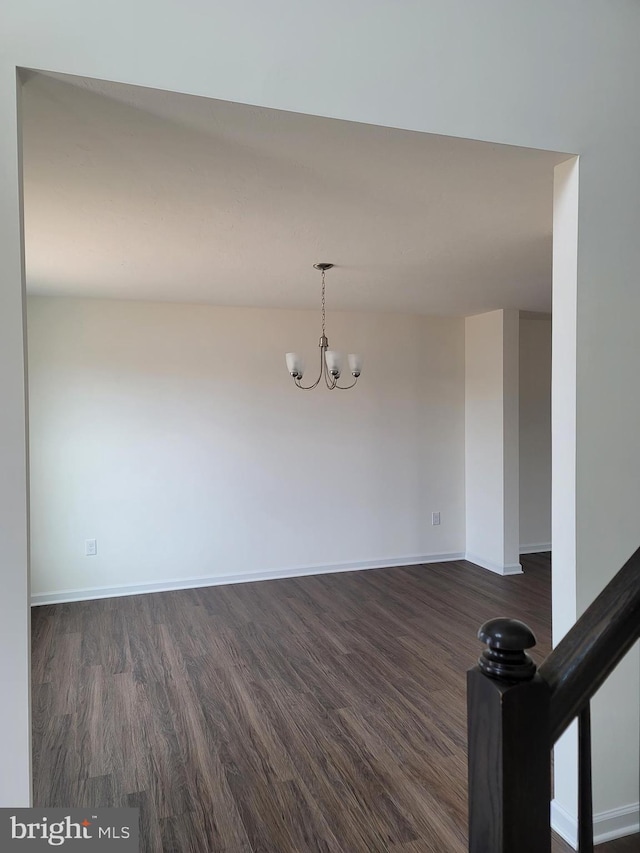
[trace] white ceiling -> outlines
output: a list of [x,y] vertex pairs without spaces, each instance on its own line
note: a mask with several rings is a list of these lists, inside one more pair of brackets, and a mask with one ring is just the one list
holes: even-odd
[[327,275],[327,308],[448,314],[471,314],[502,307],[549,312],[551,299],[552,169],[565,155],[358,124],[80,78],[31,73],[22,96],[27,283],[30,293],[283,307],[318,307],[319,275],[311,266],[316,261],[331,261],[338,267]]

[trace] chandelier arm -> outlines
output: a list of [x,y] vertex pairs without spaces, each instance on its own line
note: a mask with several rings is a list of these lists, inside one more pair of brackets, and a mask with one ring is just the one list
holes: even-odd
[[[314,383],[309,386],[303,386],[300,381],[300,380],[294,377],[294,381],[297,387],[303,390],[312,390],[317,387],[322,378],[323,372],[322,368],[323,364],[321,360],[320,372],[318,377]],[[322,353],[321,358],[322,360]]]
[[319,376],[317,380],[312,385],[308,386],[303,386],[298,379],[294,378],[294,383],[295,381],[296,386],[302,390],[312,390],[320,383],[321,376]]
[[297,387],[303,390],[312,390],[317,387],[323,377],[325,364],[324,357],[324,350],[321,346],[320,351],[320,371],[318,377],[314,383],[309,386],[304,386],[301,384],[299,379],[294,378],[294,381]]
[[336,383],[335,387],[339,389],[340,390],[348,390],[352,388],[356,385],[358,378],[359,377],[355,377],[354,381],[349,385],[345,386],[341,386]]

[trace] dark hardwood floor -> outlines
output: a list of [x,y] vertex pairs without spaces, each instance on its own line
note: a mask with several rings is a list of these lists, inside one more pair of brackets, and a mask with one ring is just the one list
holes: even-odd
[[[502,578],[463,562],[329,575],[39,607],[32,610],[35,804],[42,806],[132,806],[141,808],[142,850],[202,853],[302,853],[306,851],[458,853],[466,850],[466,738],[465,675],[481,651],[475,633],[482,622],[495,615],[511,615],[530,623],[540,642],[533,654],[540,660],[550,651],[550,571],[548,554],[524,558],[525,576]],[[601,853],[620,853],[632,849],[624,840],[598,848]],[[557,840],[554,853],[570,849]]]

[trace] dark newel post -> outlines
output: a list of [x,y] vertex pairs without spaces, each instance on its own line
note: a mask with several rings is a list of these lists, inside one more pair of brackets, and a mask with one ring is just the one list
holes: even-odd
[[551,853],[550,812],[551,776],[549,712],[549,688],[537,673],[535,665],[525,650],[535,645],[535,638],[528,626],[516,620],[501,618],[484,623],[477,636],[487,645],[476,667],[468,672],[468,767],[469,789],[469,853]]

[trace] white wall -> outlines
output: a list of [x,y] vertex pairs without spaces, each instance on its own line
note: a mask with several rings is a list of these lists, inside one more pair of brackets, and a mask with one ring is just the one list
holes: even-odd
[[520,318],[519,375],[519,390],[520,542],[521,550],[525,552],[550,547],[551,539],[551,336],[551,315],[530,315],[523,313]]
[[[554,612],[582,611],[639,543],[640,455],[637,438],[640,409],[638,316],[640,312],[639,170],[637,165],[640,131],[638,98],[640,6],[633,0],[604,4],[599,0],[538,0],[433,0],[418,4],[391,4],[380,0],[326,1],[319,16],[312,0],[280,0],[275,7],[261,2],[178,4],[164,0],[86,4],[85,0],[5,0],[0,51],[0,284],[3,292],[0,316],[0,357],[3,400],[0,493],[8,534],[0,540],[0,564],[11,576],[3,581],[0,622],[8,625],[13,639],[0,660],[3,701],[1,802],[24,803],[28,800],[27,554],[24,461],[23,357],[20,344],[22,321],[15,111],[15,67],[25,66],[98,77],[277,108],[417,130],[581,154],[577,279],[555,278],[567,301],[567,311],[554,311],[554,338],[576,341],[575,371],[567,370],[562,393],[569,404],[553,410],[553,442],[575,465],[575,477],[554,493],[553,516],[555,560],[554,596],[575,588],[575,601],[554,602]],[[629,680],[610,691],[594,719],[594,742],[612,746],[595,768],[596,811],[637,800],[637,756],[625,747],[638,731],[638,654],[623,666]],[[576,558],[558,559],[559,527],[574,544]],[[324,52],[310,49],[309,33]],[[630,709],[623,721],[613,709]],[[607,507],[608,524],[601,524],[603,505]]]
[[0,773],[0,806],[27,805],[30,797],[30,634],[29,589],[25,363],[23,324],[23,259],[19,218],[21,206],[19,175],[16,89],[15,68],[10,74],[5,66],[0,65],[0,243],[0,684],[4,697],[0,704],[0,753],[3,767]]
[[[316,365],[319,312],[37,297],[29,299],[32,590],[38,602],[64,590],[182,582],[186,579],[233,577],[321,566],[409,562],[464,551],[464,320],[398,315],[329,313],[328,330],[333,346],[362,352],[365,370],[357,387],[349,392],[299,391],[287,373],[283,354],[291,348],[306,354],[309,376]],[[84,556],[85,539],[98,539],[98,556]],[[441,526],[431,526],[431,512],[441,511]]]
[[500,574],[520,573],[518,535],[518,312],[500,310],[465,318],[465,459],[466,509],[466,551],[468,559]]

